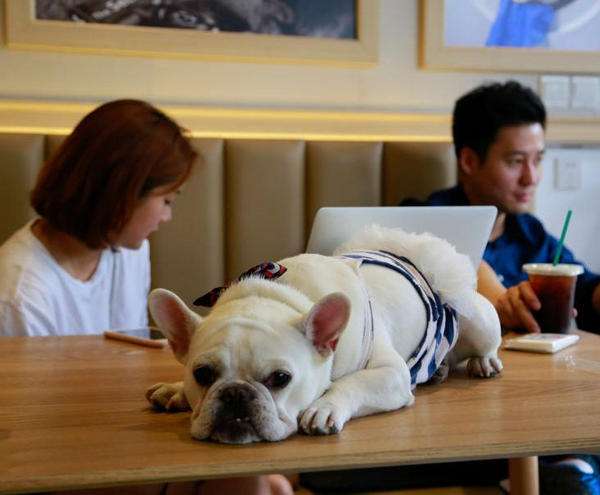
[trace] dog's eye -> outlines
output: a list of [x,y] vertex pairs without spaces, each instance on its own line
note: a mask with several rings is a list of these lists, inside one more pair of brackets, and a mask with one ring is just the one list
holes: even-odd
[[283,388],[288,385],[292,377],[290,373],[286,371],[281,370],[277,370],[272,373],[269,376],[264,382],[265,386],[271,389]]
[[193,372],[194,377],[196,381],[199,385],[207,387],[213,384],[216,380],[217,376],[216,371],[212,367],[208,366],[203,366],[196,368]]

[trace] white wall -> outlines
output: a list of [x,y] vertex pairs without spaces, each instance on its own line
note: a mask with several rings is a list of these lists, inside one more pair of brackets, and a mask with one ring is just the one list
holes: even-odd
[[[586,262],[593,271],[600,272],[600,214],[600,149],[571,149],[549,148],[545,157],[543,165],[543,176],[538,189],[536,200],[536,212],[548,230],[559,239],[567,210],[572,208],[573,212],[567,234],[565,244],[574,251],[575,255],[582,261]],[[581,186],[572,190],[561,190],[557,188],[557,170],[556,160],[566,163],[575,163],[580,168],[581,176]]]

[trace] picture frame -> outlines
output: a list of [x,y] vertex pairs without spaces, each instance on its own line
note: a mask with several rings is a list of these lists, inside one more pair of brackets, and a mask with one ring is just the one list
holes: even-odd
[[[587,73],[600,73],[600,48],[591,50],[573,49],[558,49],[551,46],[536,47],[494,46],[461,46],[447,43],[447,28],[453,31],[462,31],[468,35],[474,30],[481,29],[478,19],[468,18],[463,27],[446,26],[446,9],[453,0],[420,0],[419,8],[420,24],[420,49],[419,58],[421,67],[426,69],[441,70],[514,72]],[[598,22],[600,17],[595,17],[594,22]],[[481,0],[468,0],[473,3]]]
[[129,56],[245,62],[336,65],[345,66],[372,66],[378,62],[378,47],[379,0],[356,0],[356,39],[346,39],[230,32],[210,32],[186,29],[89,23],[35,19],[35,0],[6,0],[6,43],[9,48],[42,51],[61,51],[75,53],[87,53]]

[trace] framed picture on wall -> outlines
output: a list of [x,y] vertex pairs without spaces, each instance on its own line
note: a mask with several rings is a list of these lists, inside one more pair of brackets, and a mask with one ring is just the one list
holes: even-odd
[[155,0],[151,1],[129,0],[6,0],[7,44],[10,48],[36,50],[55,50],[119,55],[262,62],[313,63],[349,65],[371,65],[377,62],[378,24],[378,0],[254,0],[250,1],[230,0]]
[[421,66],[432,69],[544,72],[588,73],[600,71],[600,0],[420,0],[421,32]]

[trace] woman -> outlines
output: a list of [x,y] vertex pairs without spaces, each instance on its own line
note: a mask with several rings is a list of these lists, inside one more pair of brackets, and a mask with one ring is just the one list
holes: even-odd
[[197,155],[177,124],[161,112],[145,102],[134,100],[118,100],[102,105],[85,117],[41,170],[31,197],[31,204],[39,216],[14,234],[0,249],[0,335],[57,335],[98,333],[106,329],[132,329],[147,325],[146,299],[150,283],[149,249],[146,239],[163,222],[171,219],[171,206],[180,186],[189,176]]
[[[171,208],[181,186],[190,176],[197,154],[177,124],[162,112],[145,102],[136,100],[116,100],[98,107],[83,119],[41,170],[31,197],[31,204],[39,216],[11,236],[0,248],[0,336],[33,336],[101,333],[105,329],[134,329],[147,325],[147,296],[150,286],[150,272],[148,236],[171,218]],[[250,478],[214,480],[189,487],[193,493],[224,493],[287,494],[292,492],[291,486],[284,476],[273,475]],[[144,493],[162,492],[166,487],[148,486],[143,489]]]

